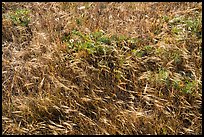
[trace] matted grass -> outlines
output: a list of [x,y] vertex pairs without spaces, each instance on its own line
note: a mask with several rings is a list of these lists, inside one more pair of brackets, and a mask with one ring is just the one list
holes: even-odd
[[2,6],[2,121],[2,135],[13,135],[52,134],[57,135],[86,134],[90,135],[95,134],[149,134],[153,135],[202,134],[202,72],[201,68],[202,62],[202,3],[169,3],[165,2],[145,3],[115,3],[111,2],[95,3],[91,2],[67,3],[38,2],[30,3],[14,3],[4,2]]

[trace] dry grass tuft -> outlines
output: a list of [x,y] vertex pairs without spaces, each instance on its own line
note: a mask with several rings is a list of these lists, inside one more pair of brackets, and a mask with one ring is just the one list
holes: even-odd
[[202,134],[202,72],[201,68],[202,62],[202,3],[168,3],[164,2],[146,3],[122,3],[104,2],[96,3],[90,2],[68,3],[64,2],[54,3],[37,2],[33,3],[15,3],[3,2],[2,7],[2,123],[2,134],[6,135],[13,134],[29,135],[50,134],[59,135],[64,134],[68,135],[73,134],[144,134],[173,134]]

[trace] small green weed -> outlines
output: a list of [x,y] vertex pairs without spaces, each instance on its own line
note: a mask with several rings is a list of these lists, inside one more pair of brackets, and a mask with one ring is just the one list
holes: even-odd
[[163,20],[166,22],[170,21],[169,20],[169,17],[167,16],[163,16]]
[[173,85],[174,89],[179,90],[181,90],[184,85],[182,81],[178,79],[174,79],[173,81]]
[[195,81],[191,81],[185,80],[174,79],[173,82],[173,86],[175,89],[184,93],[188,93],[192,94],[193,92],[196,88],[196,82]]
[[104,55],[110,53],[111,49],[111,47],[107,45],[111,44],[111,40],[101,32],[96,32],[89,34],[84,34],[76,30],[73,30],[70,34],[62,37],[62,41],[66,42],[68,46],[68,48],[72,48],[73,49],[77,52],[83,50],[85,50],[90,54]]
[[202,19],[196,18],[198,19],[189,19],[185,21],[186,24],[186,28],[189,32],[196,33],[197,37],[201,38],[202,36],[202,28],[201,23],[202,25]]
[[152,53],[153,53],[153,47],[148,45],[146,46],[145,46],[141,49],[136,49],[138,50],[134,49],[133,48],[132,52],[135,56],[139,57],[143,57],[148,55]]
[[167,82],[167,78],[168,80],[169,75],[168,71],[164,69],[159,69],[159,72],[155,75],[156,81],[158,84],[166,84]]
[[171,56],[174,60],[175,64],[180,64],[182,60],[181,57],[180,53],[175,51],[175,52],[172,53]]
[[183,29],[176,27],[178,26],[176,26],[172,28],[172,31],[173,33],[178,35],[182,30]]
[[14,12],[16,13],[12,13],[8,16],[10,16],[10,18],[15,25],[27,26],[30,21],[29,15],[30,11],[27,9],[19,9]]
[[195,90],[196,86],[196,82],[194,81],[190,81],[186,80],[185,85],[182,90],[182,92],[187,93],[191,93]]
[[81,19],[77,18],[76,21],[77,25],[79,25],[79,27],[82,23]]

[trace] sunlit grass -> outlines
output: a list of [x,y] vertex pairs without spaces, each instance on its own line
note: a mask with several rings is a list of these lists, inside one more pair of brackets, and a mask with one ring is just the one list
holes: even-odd
[[54,3],[16,3],[2,2],[2,9],[2,123],[2,134],[7,135],[54,135],[69,135],[84,134],[88,135],[99,134],[107,134],[164,135],[197,134],[202,134],[202,19],[202,3],[139,3],[89,2],[70,3],[66,2]]

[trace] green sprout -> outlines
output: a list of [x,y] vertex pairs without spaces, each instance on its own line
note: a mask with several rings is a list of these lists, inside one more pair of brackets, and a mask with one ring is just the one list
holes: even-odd
[[195,90],[196,86],[196,82],[195,81],[189,82],[191,81],[186,81],[186,83],[182,91],[185,93],[191,93]]
[[168,84],[168,79],[169,75],[168,71],[167,71],[164,69],[162,69],[160,68],[158,73],[155,75],[156,79],[156,82],[160,84],[165,83],[163,84]]
[[76,19],[76,21],[77,25],[81,25],[82,24],[81,19]]
[[28,24],[30,21],[30,19],[28,15],[29,15],[30,11],[26,9],[20,9],[16,10],[16,12],[12,14],[10,14],[10,18],[14,24],[24,26],[28,26]]
[[169,21],[169,17],[167,16],[163,16],[164,21],[167,22]]
[[172,28],[172,32],[175,34],[179,34],[182,30],[179,28],[175,26],[175,27]]

